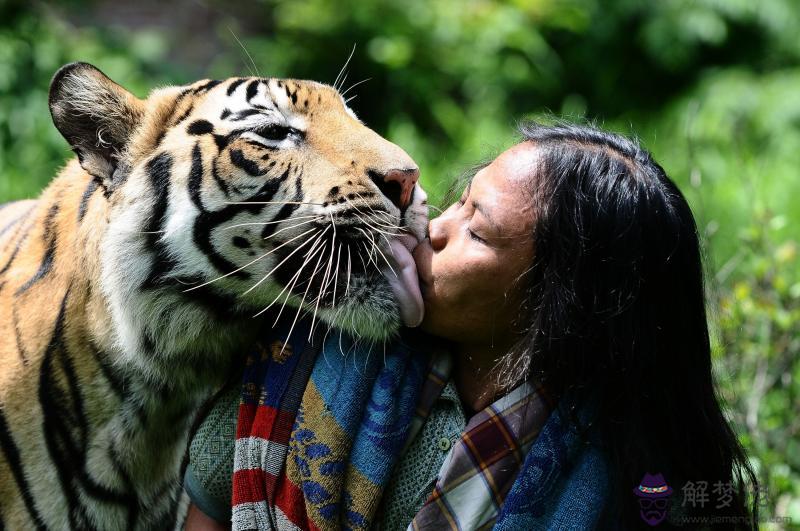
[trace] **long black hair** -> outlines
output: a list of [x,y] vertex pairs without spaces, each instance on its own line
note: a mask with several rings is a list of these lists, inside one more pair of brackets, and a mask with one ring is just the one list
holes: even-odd
[[[642,526],[633,491],[645,473],[661,473],[674,490],[673,504],[681,499],[681,486],[705,480],[708,502],[683,505],[686,516],[723,517],[741,527],[755,527],[756,501],[748,505],[746,488],[756,486],[755,476],[743,450],[722,411],[714,386],[706,312],[701,251],[695,222],[687,201],[659,164],[636,141],[589,126],[561,123],[550,125],[527,123],[520,126],[521,139],[537,145],[540,159],[529,183],[537,214],[533,236],[535,257],[531,268],[521,280],[525,296],[521,319],[521,341],[499,365],[509,385],[528,377],[539,378],[560,400],[560,408],[577,424],[577,412],[589,407],[592,412],[591,421],[579,427],[582,433],[594,433],[609,461],[613,504],[607,508],[609,518],[623,527]],[[714,486],[732,484],[732,501],[728,507],[718,509]]]

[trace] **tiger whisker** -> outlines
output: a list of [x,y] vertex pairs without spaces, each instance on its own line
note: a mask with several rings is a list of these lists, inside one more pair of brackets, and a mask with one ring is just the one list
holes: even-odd
[[376,248],[376,249],[385,262],[396,278],[400,278],[399,277],[397,273],[394,268],[388,260],[384,253],[377,247]]
[[280,298],[284,291],[288,290],[286,296],[281,304],[281,307],[275,320],[274,326],[279,320],[287,304],[289,299],[292,294],[292,290],[297,283],[303,270],[304,270],[306,266],[320,250],[325,247],[318,247],[318,245],[323,242],[321,233],[315,240],[314,244],[312,246],[304,255],[304,262],[292,278],[271,304],[265,308],[262,312],[266,311]]
[[370,216],[370,221],[385,229],[390,230],[395,230],[404,231],[407,227],[395,224],[393,219],[387,218],[383,218],[379,216]]
[[340,84],[343,86],[346,81],[349,74],[348,72],[345,72],[343,77],[341,80]]
[[371,80],[373,78],[366,78],[362,80],[355,83],[349,87],[343,92],[341,93],[342,97],[346,96],[349,92],[359,85]]
[[331,308],[333,309],[336,308],[336,296],[338,285],[339,268],[340,262],[342,245],[340,243],[337,248],[337,259],[335,268],[334,279],[334,283]]
[[[331,260],[332,262],[333,252],[335,247],[337,246],[336,241],[337,233],[335,224],[331,213],[331,225],[333,228],[333,233],[331,253]],[[323,291],[328,289],[327,288],[330,283],[330,279],[323,287]],[[335,304],[335,291],[333,296],[334,303],[331,305]],[[338,260],[336,266],[338,269]],[[340,245],[339,248],[340,250]]]
[[[332,213],[330,213],[331,225],[333,228],[333,235],[331,251],[331,261],[334,252],[334,248],[338,248],[338,252],[341,253],[341,244],[336,245],[336,240],[337,234],[335,221]],[[337,256],[337,261],[335,270],[332,278],[334,281],[334,290],[332,294],[332,298],[331,309],[335,308],[336,296],[336,283],[335,281],[338,277],[338,273],[339,261]],[[327,289],[330,283],[330,279],[328,282],[324,284],[320,293],[320,298]]]
[[308,249],[304,255],[304,263],[287,283],[281,291],[268,306],[256,313],[253,317],[256,317],[266,312],[280,299],[284,292],[289,291],[281,306],[281,309],[276,318],[275,323],[276,325],[291,294],[291,290],[294,286],[308,261],[316,255],[315,249],[320,241],[324,232],[324,231],[313,238],[314,244]]
[[367,253],[368,263],[372,263],[379,272],[380,268],[380,267],[377,262],[373,255],[374,255],[372,248],[367,245],[369,244],[365,241],[360,242],[364,245],[364,248]]
[[392,255],[392,256],[396,258],[396,256],[394,251],[392,248],[391,243],[387,237],[385,235],[381,234],[379,235],[385,240],[387,244],[387,248]]
[[[364,217],[356,215],[360,221],[376,232],[383,233],[394,237],[398,236],[402,234],[402,232],[392,232],[391,230],[385,231],[373,225]],[[375,221],[373,218],[372,220],[374,223]]]
[[[253,70],[252,69],[250,73],[258,77],[262,77],[257,67],[255,62],[250,54],[236,35],[230,27],[228,26],[229,31],[247,56],[252,66]],[[255,70],[255,73],[252,71]]]
[[271,269],[268,273],[252,286],[241,295],[246,295],[249,293],[262,283],[268,278],[284,263],[292,256],[311,241],[311,237],[310,237],[298,246],[290,253],[279,263]]
[[[345,201],[354,209],[360,214],[367,216],[368,214],[359,209],[350,199],[345,196]],[[361,197],[356,191],[355,193]]]
[[302,219],[317,218],[320,216],[297,216],[281,220],[266,222],[249,222],[236,224],[224,227],[220,230],[227,230],[239,227],[248,226],[259,226],[275,224],[283,223],[288,221],[292,221]]
[[399,229],[404,228],[401,226],[396,224],[394,218],[387,213],[382,211],[376,211],[373,219],[377,222],[382,222],[382,226]]
[[373,242],[374,248],[383,259],[386,263],[389,268],[395,276],[395,277],[399,278],[398,274],[397,273],[387,258],[385,254],[381,250],[379,245]]
[[312,322],[310,328],[308,339],[310,341],[313,333],[320,301],[327,287],[327,281],[332,263],[335,239],[331,243],[331,251],[327,266],[321,282],[321,289],[315,301],[314,311],[312,317]]
[[335,247],[335,237],[336,239],[335,227],[333,236],[331,240],[331,255],[329,258],[325,273],[322,280],[320,284],[320,291],[317,296],[312,303],[321,298],[322,295],[327,285],[328,272],[329,272],[331,265],[332,257]]
[[[314,270],[308,281],[306,289],[302,297],[293,321],[288,333],[287,337],[291,337],[292,333],[300,314],[304,310],[303,306],[305,303],[305,299],[312,284],[318,270],[319,263],[324,253],[321,253],[319,257],[316,262]],[[281,350],[281,355],[286,345],[285,342]],[[327,243],[326,241],[320,249],[324,249]]]
[[[363,211],[356,205],[349,200],[349,198],[345,198],[345,199],[351,207],[364,217],[372,219],[376,223],[380,223],[382,219],[380,216],[384,216],[387,220],[394,220],[385,210],[375,210],[359,192],[353,192],[364,202],[364,206],[371,211],[368,213]],[[392,225],[393,228],[401,228],[398,226]]]
[[331,219],[331,225],[333,229],[333,240],[335,243],[336,235],[336,225],[335,221],[333,217],[333,213],[329,211],[330,221]]
[[315,221],[315,219],[311,219],[303,222],[298,223],[294,225],[280,229],[266,237],[262,239],[266,240],[272,238],[281,233],[298,227]]
[[349,292],[351,273],[351,253],[349,244],[347,244],[347,281],[346,287],[345,296],[349,296]]
[[290,204],[307,205],[320,206],[324,206],[323,203],[308,202],[294,201],[240,201],[238,202],[224,202],[224,204],[231,205],[251,205],[274,204],[278,204],[283,205]]
[[320,292],[318,298],[318,299],[322,297],[326,291],[328,287],[333,280],[333,276],[330,272],[332,271],[333,263],[333,257],[335,250],[335,242],[332,242],[331,251],[328,262],[328,265],[322,279]]
[[[396,271],[394,269],[384,254],[376,243],[372,236],[362,229],[358,228],[361,232],[371,240],[373,248],[383,258],[387,265],[395,276],[395,277],[399,278]],[[377,268],[377,262],[376,265]]]
[[374,215],[368,217],[374,222],[384,228],[391,229],[396,229],[401,230],[405,228],[398,224],[394,218],[388,214],[384,212],[375,212]]
[[[360,193],[354,192],[357,196],[365,202],[366,207],[370,210],[371,214],[366,213],[362,211],[355,205],[346,198],[349,204],[359,213],[373,220],[377,224],[385,228],[398,229],[402,229],[402,227],[392,224],[381,223],[381,216],[385,216],[386,220],[393,220],[393,218],[386,212],[382,210],[376,210],[370,205],[366,201]],[[374,217],[370,214],[376,215]]]
[[[356,215],[362,222],[369,226],[373,229],[378,230],[367,222],[365,218],[371,218],[374,222],[380,226],[384,226],[384,228],[392,229],[393,228],[401,228],[394,226],[390,226],[380,223],[379,219],[374,218],[369,214],[365,213],[359,209],[356,205],[352,203],[349,199],[345,198],[352,208],[356,210],[357,214]],[[370,210],[377,213],[373,208],[367,205]],[[395,236],[400,234],[391,234]],[[356,194],[360,196],[356,191]]]
[[184,290],[185,293],[205,286],[222,279],[234,274],[262,259],[276,251],[282,247],[299,238],[317,229],[312,228],[305,232],[288,240],[282,244],[274,248],[268,252],[256,258],[244,265],[232,271],[194,287]]
[[356,245],[355,250],[363,268],[366,271],[368,263],[369,262],[365,262],[364,256],[362,255],[360,246]]
[[[341,77],[348,65],[354,54],[356,47],[356,42],[354,45],[346,61],[336,78],[333,85],[334,89],[339,90],[339,86],[338,85]],[[344,82],[342,79],[342,83]]]
[[[402,234],[407,228],[395,225],[390,225],[383,223],[378,222],[374,219],[370,220],[383,230],[389,234],[395,236]],[[377,228],[371,225],[371,226],[377,230]]]
[[393,216],[384,211],[374,211],[374,218],[376,221],[380,221],[389,226],[396,228],[402,228],[401,226],[396,224]]
[[378,228],[369,223],[366,219],[362,218],[360,218],[362,222],[375,231],[379,233],[386,234],[390,236],[398,236],[402,234],[403,233],[385,231]]

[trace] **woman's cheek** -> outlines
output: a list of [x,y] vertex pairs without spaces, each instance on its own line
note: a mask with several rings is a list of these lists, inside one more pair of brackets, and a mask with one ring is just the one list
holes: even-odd
[[487,291],[486,283],[488,279],[484,279],[484,271],[481,266],[483,264],[472,262],[465,262],[446,279],[447,290],[447,297],[451,304],[457,305],[459,309],[465,310],[470,307],[475,305],[481,294]]

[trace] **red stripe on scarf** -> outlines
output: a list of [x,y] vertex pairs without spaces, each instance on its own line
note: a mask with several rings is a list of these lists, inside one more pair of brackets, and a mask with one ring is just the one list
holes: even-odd
[[236,505],[241,503],[258,502],[266,500],[266,493],[265,489],[274,487],[276,477],[260,469],[236,470],[233,475],[233,489],[232,504]]
[[306,503],[301,489],[285,476],[281,476],[278,483],[275,504],[291,522],[301,529],[305,529],[313,531],[318,531],[319,529],[309,517],[306,511]]
[[240,402],[237,423],[237,430],[236,437],[237,439],[247,437],[249,436],[255,417],[256,410],[258,406],[255,404],[241,404]]
[[292,427],[296,412],[289,412],[262,405],[246,404],[240,404],[236,438],[257,437],[287,445]]

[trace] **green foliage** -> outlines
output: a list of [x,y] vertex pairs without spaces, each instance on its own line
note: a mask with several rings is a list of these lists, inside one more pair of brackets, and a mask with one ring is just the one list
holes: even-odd
[[[743,440],[769,487],[765,515],[787,515],[800,522],[800,441],[797,413],[800,408],[800,262],[796,256],[800,208],[794,199],[800,194],[800,5],[794,0],[619,0],[615,1],[483,0],[373,0],[357,2],[338,0],[211,2],[201,31],[188,23],[201,4],[162,5],[162,17],[133,26],[120,16],[116,25],[93,13],[114,11],[113,1],[72,1],[57,9],[37,4],[31,7],[0,6],[0,201],[34,195],[48,182],[70,152],[51,124],[46,102],[49,79],[59,66],[74,59],[91,62],[140,96],[157,84],[186,82],[205,77],[223,78],[256,70],[264,75],[309,78],[332,83],[355,44],[345,88],[369,77],[347,95],[358,95],[350,104],[366,123],[405,148],[421,165],[424,184],[437,201],[457,173],[479,160],[491,157],[513,142],[515,120],[556,115],[594,120],[604,127],[639,136],[690,199],[708,250],[709,290],[719,386]],[[248,60],[234,33],[254,60]]]
[[719,289],[718,330],[714,352],[718,378],[725,383],[721,388],[723,397],[731,407],[732,418],[741,429],[741,441],[749,450],[766,490],[767,512],[791,517],[794,522],[800,521],[800,419],[796,414],[800,400],[800,335],[797,330],[800,319],[800,275],[798,271],[798,242],[790,236],[786,217],[765,211],[757,215],[756,221],[738,236],[739,248],[733,257],[716,272],[713,282]]
[[33,196],[46,185],[69,156],[68,146],[52,124],[48,106],[48,90],[51,77],[59,67],[69,62],[81,60],[100,65],[109,76],[138,94],[145,94],[156,83],[164,83],[174,75],[174,69],[167,69],[161,64],[168,45],[161,35],[151,32],[108,31],[97,28],[78,28],[48,12],[35,12],[0,3],[0,111],[0,202]]

